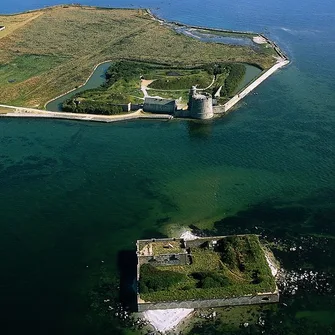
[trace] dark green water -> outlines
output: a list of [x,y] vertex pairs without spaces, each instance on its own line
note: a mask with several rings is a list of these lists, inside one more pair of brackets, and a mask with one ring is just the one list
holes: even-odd
[[[330,233],[304,222],[317,213],[333,211],[332,193],[334,189],[333,162],[329,154],[332,138],[330,126],[317,115],[310,114],[307,122],[290,109],[292,102],[281,101],[281,107],[263,108],[270,102],[279,101],[274,92],[283,91],[289,96],[290,90],[286,89],[288,72],[282,72],[260,88],[258,96],[250,96],[239,110],[222,119],[206,124],[187,122],[131,122],[109,125],[71,122],[8,119],[0,121],[1,147],[1,236],[2,266],[1,295],[2,313],[14,333],[39,326],[48,333],[90,333],[101,330],[96,319],[91,326],[90,292],[98,287],[101,276],[116,276],[119,251],[133,249],[135,239],[163,235],[168,225],[176,227],[194,224],[212,229],[214,221],[218,233],[255,231],[255,225],[271,231],[273,237],[283,238],[293,229],[293,235],[310,232]],[[237,217],[235,221],[219,221],[227,216]],[[291,223],[307,224],[300,230]],[[326,268],[335,264],[330,258]],[[243,213],[243,219],[237,219]]]
[[[206,14],[200,4],[190,11],[188,2],[178,9],[175,4],[162,4],[158,12],[166,18],[193,24],[208,25],[233,29],[264,30],[284,48],[292,60],[292,64],[269,79],[242,102],[238,110],[219,120],[205,124],[174,121],[170,122],[130,122],[115,124],[95,124],[65,121],[0,119],[0,272],[1,334],[123,334],[119,321],[103,302],[106,297],[118,298],[118,279],[120,265],[123,270],[131,268],[131,254],[122,251],[133,250],[135,239],[173,233],[183,227],[193,224],[215,234],[258,232],[267,238],[286,272],[286,288],[281,284],[281,303],[265,316],[265,326],[231,329],[229,325],[208,323],[206,327],[193,329],[193,334],[281,334],[334,334],[335,202],[335,159],[334,31],[333,17],[334,5],[331,1],[280,2],[270,1],[268,6],[258,0],[252,2],[210,2]],[[145,1],[140,5],[157,7],[156,3]]]

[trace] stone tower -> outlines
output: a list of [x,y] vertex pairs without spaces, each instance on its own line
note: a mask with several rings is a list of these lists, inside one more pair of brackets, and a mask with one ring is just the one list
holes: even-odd
[[208,119],[212,118],[214,114],[213,111],[212,103],[212,99],[211,95],[206,93],[202,94],[197,93],[196,91],[196,87],[192,86],[189,93],[189,101],[188,103],[189,117],[197,119]]

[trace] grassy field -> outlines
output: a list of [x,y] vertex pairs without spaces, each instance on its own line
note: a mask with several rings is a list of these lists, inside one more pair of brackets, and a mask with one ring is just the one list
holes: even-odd
[[[212,249],[205,246],[197,248],[191,248],[192,264],[178,266],[172,265],[154,267],[148,264],[141,265],[140,273],[140,295],[143,300],[152,302],[161,301],[201,299],[209,299],[260,293],[261,292],[272,292],[276,289],[275,280],[268,265],[263,251],[261,247],[257,236],[253,235],[228,237],[219,241],[218,246]],[[168,278],[172,276],[171,280]]]
[[124,59],[150,62],[183,67],[192,66],[215,62],[242,62],[256,64],[263,68],[269,68],[275,61],[272,53],[256,51],[248,47],[204,43],[178,33],[158,23],[145,10],[108,9],[97,9],[92,7],[60,6],[18,15],[0,16],[0,24],[5,25],[6,29],[0,33],[0,103],[22,105],[32,107],[43,107],[47,101],[83,83],[91,73],[95,65],[106,60],[117,60]]

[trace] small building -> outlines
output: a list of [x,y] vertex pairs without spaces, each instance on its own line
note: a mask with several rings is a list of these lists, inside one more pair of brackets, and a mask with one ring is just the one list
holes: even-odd
[[4,30],[5,28],[5,26],[0,25],[0,31]]
[[145,97],[143,108],[144,112],[158,113],[165,114],[174,114],[175,111],[177,107],[176,100],[159,98],[151,97]]
[[[141,240],[137,241],[137,249],[138,265],[149,263],[154,266],[185,265],[189,263],[188,254],[186,248],[185,241],[182,239],[153,239],[151,240]],[[139,270],[138,275],[139,277]]]

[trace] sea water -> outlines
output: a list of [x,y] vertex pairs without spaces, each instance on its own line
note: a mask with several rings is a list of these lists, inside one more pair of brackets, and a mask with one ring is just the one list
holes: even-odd
[[[335,179],[334,175],[335,73],[335,5],[331,0],[281,1],[184,1],[85,1],[87,5],[150,7],[154,13],[166,19],[196,25],[262,32],[278,43],[291,59],[291,64],[267,80],[242,102],[237,109],[226,117],[205,124],[186,121],[159,122],[137,121],[114,124],[99,124],[49,120],[0,119],[0,246],[1,274],[0,278],[1,334],[121,334],[131,328],[121,324],[107,302],[118,296],[118,275],[130,266],[136,239],[171,235],[182,227],[193,225],[213,234],[257,232],[267,236],[277,248],[276,254],[293,285],[290,290],[283,290],[280,306],[266,317],[266,333],[327,334],[334,330],[334,249]],[[0,13],[10,13],[57,4],[51,1],[7,1],[0,4]],[[215,331],[226,331],[222,323]],[[249,328],[250,334],[262,331]]]

